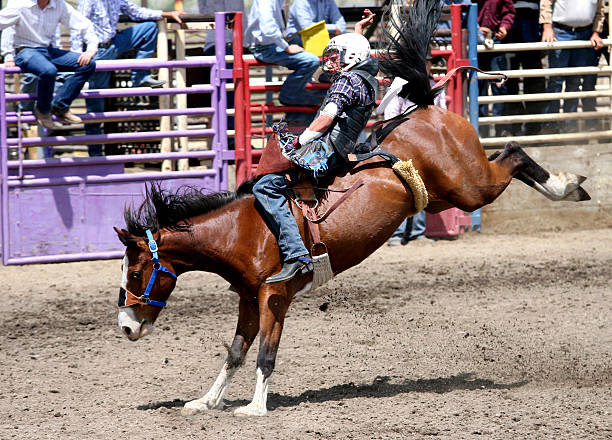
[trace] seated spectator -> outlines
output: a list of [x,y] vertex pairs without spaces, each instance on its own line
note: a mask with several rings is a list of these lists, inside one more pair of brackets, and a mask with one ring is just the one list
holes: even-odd
[[283,21],[282,12],[283,0],[254,0],[248,18],[248,24],[245,34],[245,45],[251,48],[251,52],[258,61],[281,65],[294,71],[288,76],[281,88],[279,95],[279,101],[284,105],[304,105],[319,106],[325,94],[325,90],[311,91],[305,88],[320,64],[318,57],[310,52],[306,52],[302,46],[295,44],[289,44],[283,37]]
[[[428,239],[425,235],[426,227],[426,212],[423,210],[411,217],[406,218],[393,234],[387,243],[389,246],[404,245],[410,241]],[[393,98],[383,99],[377,111],[379,113],[384,112],[384,119],[390,119],[404,112],[414,105],[409,99],[401,97],[398,94],[407,83],[406,81],[400,78],[395,78],[387,93]],[[442,108],[446,109],[446,94],[444,89],[435,97],[434,104]],[[431,74],[432,62],[432,55],[428,54],[427,59],[426,68],[429,75],[431,84],[436,84]]]
[[[539,42],[541,38],[540,27],[538,23],[539,17],[539,0],[514,0],[516,15],[513,26],[506,40],[510,43],[524,43]],[[517,51],[510,57],[510,70],[527,69],[542,69],[541,51]],[[508,115],[541,114],[546,102],[539,101],[526,101],[528,102],[507,103]],[[545,79],[541,77],[524,77],[523,82],[523,93],[528,94],[541,93],[545,88]],[[523,129],[520,123],[515,123],[510,126],[511,135],[535,135],[539,133],[541,127],[541,123],[525,123]],[[519,95],[519,78],[509,78],[506,84],[508,95]]]
[[[478,23],[481,31],[485,37],[485,45],[487,40],[499,44],[507,37],[508,31],[512,28],[515,16],[515,11],[512,0],[478,0]],[[478,64],[480,69],[487,71],[503,71],[508,69],[505,53],[498,53],[494,52],[490,53],[478,53]],[[488,89],[490,84],[493,96],[508,95],[506,85],[488,81],[482,79],[479,83],[479,95],[484,96],[488,96]],[[502,116],[506,114],[505,103],[495,103],[493,106],[493,116]],[[488,116],[488,105],[479,105],[479,114],[481,117]],[[504,135],[505,126],[500,124],[495,125],[496,136],[500,136]],[[488,137],[489,126],[484,125],[480,127],[480,133],[481,137]]]
[[[38,85],[38,78],[35,74],[29,73],[24,73],[20,79],[20,91],[24,94],[36,94]],[[36,158],[40,159],[52,157],[54,152],[53,147],[49,146],[38,146],[36,149]],[[35,100],[25,100],[18,103],[18,110],[21,112],[34,112]],[[72,73],[59,73],[56,77],[54,88],[54,94],[59,90]],[[61,48],[61,39],[60,26],[57,26],[55,33],[53,46],[57,48]],[[2,39],[4,42],[7,38],[14,39],[14,35],[9,35],[15,32],[14,27],[6,28],[2,33]],[[50,134],[43,126],[37,125],[37,133],[40,138]],[[23,129],[26,130],[29,128],[26,124],[22,124]],[[3,51],[2,56],[6,55]]]
[[[79,12],[92,21],[96,35],[100,42],[100,50],[96,56],[95,60],[109,60],[116,59],[128,50],[137,49],[135,59],[150,58],[156,50],[158,29],[155,21],[163,17],[172,19],[181,23],[180,16],[185,13],[177,11],[166,12],[139,7],[127,0],[109,0],[105,1],[87,0],[79,0],[77,8]],[[132,86],[137,87],[161,87],[165,82],[152,78],[149,70],[132,70]],[[108,88],[110,77],[110,71],[95,72],[89,83],[90,89],[103,89]],[[87,112],[104,112],[104,98],[96,99],[86,99]],[[117,24],[121,14],[127,15],[132,21],[144,21],[117,33]],[[102,134],[101,123],[90,123],[85,125],[85,130],[88,135]],[[72,51],[82,51],[82,39],[78,33],[71,33]],[[88,145],[90,156],[103,156],[103,145]]]
[[[596,50],[604,46],[599,33],[603,30],[604,14],[604,1],[600,0],[596,2],[589,0],[540,0],[540,23],[543,27],[542,36],[542,42],[585,40],[590,40]],[[581,49],[556,49],[548,52],[549,68],[575,67],[594,66],[597,62],[595,49],[591,48]],[[561,93],[565,81],[565,92],[577,92],[582,78],[578,76],[553,76],[548,79],[547,93]],[[561,125],[556,122],[548,122],[544,128],[545,133],[556,133],[577,129],[576,121],[564,121]],[[578,99],[565,99],[563,105],[564,113],[577,112]],[[560,100],[550,100],[544,108],[544,113],[558,113],[560,109]],[[596,78],[583,77],[582,91],[594,91]],[[595,100],[583,100],[583,111],[595,111]]]
[[[91,22],[63,1],[51,0],[39,0],[35,2],[25,2],[17,0],[9,0],[7,6],[0,11],[0,30],[14,26],[9,32],[3,32],[2,51],[5,55],[5,67],[17,65],[26,73],[33,73],[38,77],[37,100],[34,112],[40,124],[45,128],[54,129],[51,112],[62,122],[70,124],[82,122],[80,118],[70,112],[70,106],[96,68],[94,58],[97,51],[98,41]],[[80,34],[84,31],[88,49],[82,54],[62,50],[51,46],[57,27],[61,23]],[[57,96],[53,97],[55,81],[58,71],[75,72],[58,91]]]
[[346,23],[334,0],[294,0],[290,8],[288,21],[286,31],[290,43],[303,46],[302,40],[299,31],[307,28],[321,21],[325,21],[330,38],[341,34],[346,31]]

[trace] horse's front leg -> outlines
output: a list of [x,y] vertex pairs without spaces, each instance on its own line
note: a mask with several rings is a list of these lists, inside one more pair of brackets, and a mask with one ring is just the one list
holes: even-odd
[[262,416],[267,414],[267,397],[270,377],[273,372],[285,316],[290,302],[285,293],[285,285],[263,285],[260,290],[259,296],[260,328],[260,346],[257,360],[256,385],[252,402],[246,406],[237,408],[234,412],[234,416]]
[[231,347],[228,351],[228,355],[218,376],[214,383],[206,395],[199,399],[191,401],[186,403],[181,412],[183,415],[188,416],[211,409],[220,409],[223,403],[223,398],[234,374],[242,364],[249,348],[257,335],[259,328],[259,319],[258,306],[255,299],[247,300],[241,298],[239,305],[239,318],[235,336]]

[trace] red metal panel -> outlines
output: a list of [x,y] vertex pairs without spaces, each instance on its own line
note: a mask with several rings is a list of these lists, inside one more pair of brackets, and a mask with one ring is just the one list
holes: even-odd
[[472,223],[471,215],[457,208],[451,208],[437,214],[426,214],[426,236],[431,237],[454,237],[468,230]]

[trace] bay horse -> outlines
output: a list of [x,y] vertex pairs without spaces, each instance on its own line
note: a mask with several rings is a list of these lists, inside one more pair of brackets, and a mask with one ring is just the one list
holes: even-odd
[[[126,229],[115,229],[121,242],[126,246],[117,325],[128,339],[135,341],[151,333],[154,324],[182,273],[197,270],[212,272],[224,278],[239,295],[238,320],[234,338],[218,377],[208,392],[201,398],[187,402],[182,409],[184,416],[222,407],[224,395],[234,374],[242,364],[258,333],[260,337],[254,396],[248,405],[234,409],[237,416],[265,416],[268,390],[287,311],[295,295],[312,280],[312,274],[301,275],[285,283],[265,284],[266,278],[279,271],[281,266],[277,242],[262,218],[247,182],[234,192],[206,194],[190,189],[169,193],[155,184],[149,186],[145,199],[139,209],[125,209]],[[406,70],[403,76],[412,81],[421,81],[421,97],[415,101],[420,107],[386,137],[380,146],[403,160],[411,159],[426,186],[429,200],[426,211],[434,214],[451,207],[472,211],[492,202],[505,190],[513,178],[521,180],[552,200],[577,201],[588,200],[589,196],[581,186],[584,177],[569,173],[551,174],[529,157],[516,142],[511,142],[488,159],[472,125],[462,117],[431,105],[432,98],[424,68],[426,48],[433,30],[430,21],[438,19],[430,13],[439,0],[416,0],[408,23],[420,31],[423,48],[415,44],[418,54],[411,53],[413,76]],[[384,161],[369,159],[333,181],[335,188],[348,188],[360,178],[365,184],[336,209],[320,226],[321,239],[327,246],[334,275],[358,264],[383,245],[405,218],[415,214],[412,192]],[[305,221],[295,209],[296,219],[307,248],[312,245],[312,239],[305,229]],[[331,191],[320,207],[322,213],[341,196]]]

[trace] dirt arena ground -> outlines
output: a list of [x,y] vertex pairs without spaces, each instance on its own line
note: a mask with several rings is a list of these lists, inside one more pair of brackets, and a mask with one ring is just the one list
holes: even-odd
[[116,323],[116,300],[120,278],[120,261],[107,261],[0,268],[0,278],[4,287],[0,325],[0,439],[420,439],[424,438],[465,439],[475,438],[516,439],[612,439],[612,229],[524,235],[495,235],[470,233],[455,241],[417,242],[401,247],[383,247],[363,263],[338,277],[323,289],[295,301],[288,316],[268,400],[269,413],[266,418],[234,419],[232,409],[249,402],[254,388],[256,350],[252,350],[225,398],[225,409],[185,419],[179,412],[184,402],[202,396],[215,379],[234,331],[238,299],[220,277],[202,272],[183,275],[152,336],[133,344],[120,336]]

